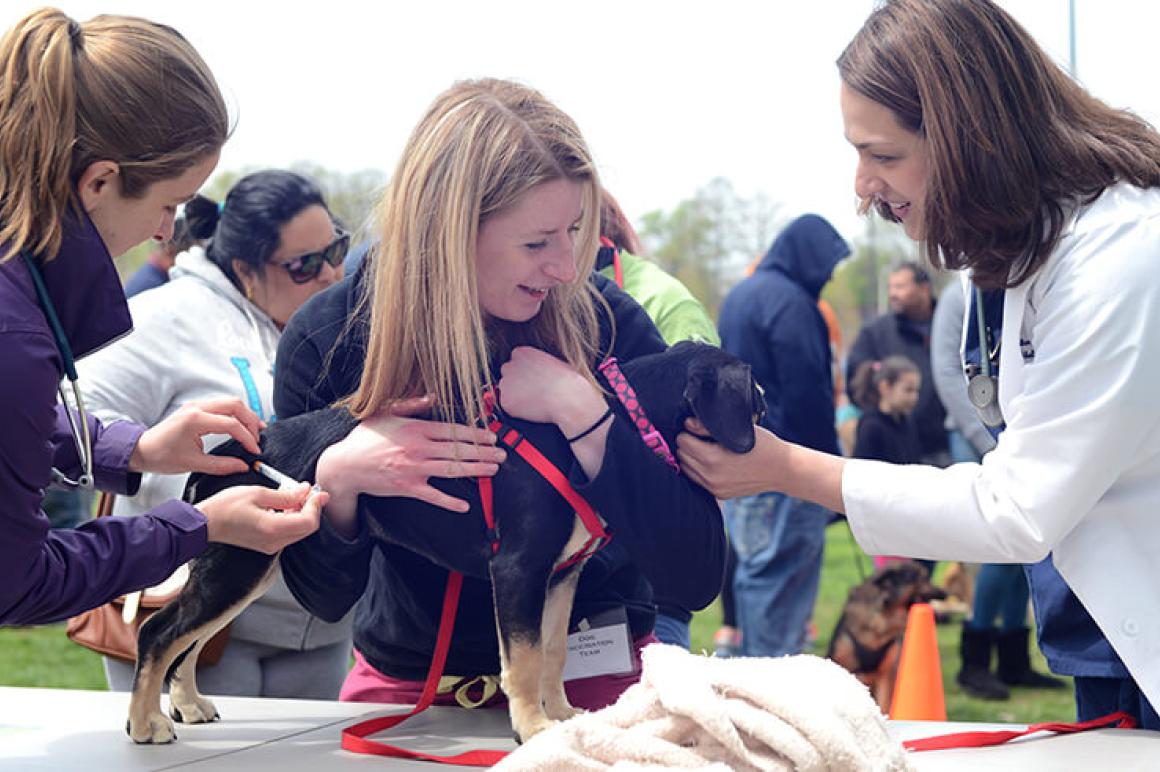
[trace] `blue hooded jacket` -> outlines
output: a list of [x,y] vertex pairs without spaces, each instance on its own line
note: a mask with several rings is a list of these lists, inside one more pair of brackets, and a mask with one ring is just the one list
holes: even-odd
[[719,325],[722,347],[750,364],[765,393],[768,414],[762,424],[783,439],[821,451],[839,453],[835,428],[833,379],[828,329],[817,305],[822,287],[828,282],[837,264],[851,252],[848,244],[826,220],[816,215],[803,215],[784,228],[751,276],[744,279],[729,292],[720,310]]

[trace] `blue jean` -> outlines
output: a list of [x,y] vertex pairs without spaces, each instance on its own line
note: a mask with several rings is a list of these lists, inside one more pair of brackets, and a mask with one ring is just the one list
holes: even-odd
[[689,623],[682,620],[658,612],[653,633],[660,642],[678,646],[687,650],[691,646]]
[[970,626],[975,629],[984,630],[991,628],[997,615],[1001,620],[1001,630],[1007,632],[1027,627],[1027,606],[1030,592],[1022,564],[982,564],[976,578]]
[[727,529],[738,559],[734,582],[737,622],[743,636],[741,654],[748,656],[775,656],[800,653],[804,645],[806,625],[811,616],[818,593],[826,526],[832,514],[822,506],[776,493],[765,493],[726,501],[724,508]]

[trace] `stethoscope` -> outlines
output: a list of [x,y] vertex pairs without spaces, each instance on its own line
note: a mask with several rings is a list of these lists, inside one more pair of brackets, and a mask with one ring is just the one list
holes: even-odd
[[88,421],[88,416],[78,384],[78,376],[72,351],[40,273],[31,257],[22,251],[22,256],[32,277],[38,299],[52,331],[55,342],[63,361],[66,376],[70,382],[79,418],[79,427],[72,411],[68,409],[63,384],[58,384],[58,390],[68,421],[82,469],[82,473],[77,480],[70,479],[56,467],[52,467],[52,477],[55,482],[75,487],[90,489],[94,488],[92,441]]
[[984,294],[981,288],[974,286],[977,331],[979,346],[979,364],[971,363],[966,367],[968,397],[985,426],[992,428],[1002,427],[1005,423],[998,401],[997,385],[998,359],[1001,341],[997,341],[992,349],[991,331],[986,322],[984,306]]

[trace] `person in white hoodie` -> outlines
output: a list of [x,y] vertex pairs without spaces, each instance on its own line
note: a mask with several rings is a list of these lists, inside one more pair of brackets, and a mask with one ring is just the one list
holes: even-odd
[[1053,671],[1073,676],[1079,720],[1126,710],[1144,728],[1160,731],[1160,595],[1154,591],[1160,550],[1160,272],[1160,133],[1129,111],[1114,109],[1090,95],[1055,64],[1015,20],[989,0],[888,0],[877,7],[838,61],[845,135],[858,154],[855,190],[868,208],[897,223],[941,267],[969,270],[975,290],[966,305],[963,352],[972,402],[999,439],[981,463],[958,463],[946,469],[839,458],[792,444],[760,429],[755,450],[738,457],[684,432],[677,438],[682,470],[722,498],[774,489],[846,513],[855,536],[868,553],[1026,565],[1041,647]]
[[[79,363],[84,399],[103,421],[129,419],[151,427],[189,401],[209,397],[238,396],[266,423],[276,420],[272,409],[274,359],[282,330],[294,312],[309,297],[340,279],[349,238],[335,223],[316,184],[296,173],[273,170],[250,174],[238,181],[221,204],[199,195],[185,205],[185,214],[194,237],[210,239],[204,249],[197,246],[178,256],[170,282],[129,301],[136,328],[132,333]],[[221,661],[199,669],[199,685],[207,694],[336,699],[350,662],[351,619],[328,624],[304,611],[279,578],[269,591],[235,620]],[[136,497],[116,499],[114,515],[136,515],[181,495],[187,476],[146,474]],[[129,690],[133,675],[133,665],[106,657],[105,673],[112,690]],[[226,438],[208,437],[207,448]]]

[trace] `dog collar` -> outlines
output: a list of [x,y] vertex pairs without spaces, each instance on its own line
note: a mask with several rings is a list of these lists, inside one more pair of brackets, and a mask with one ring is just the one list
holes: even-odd
[[646,445],[676,472],[680,472],[679,464],[663,436],[648,417],[635,391],[619,367],[615,357],[609,357],[597,367],[613,389],[617,397],[628,413],[630,418]]

